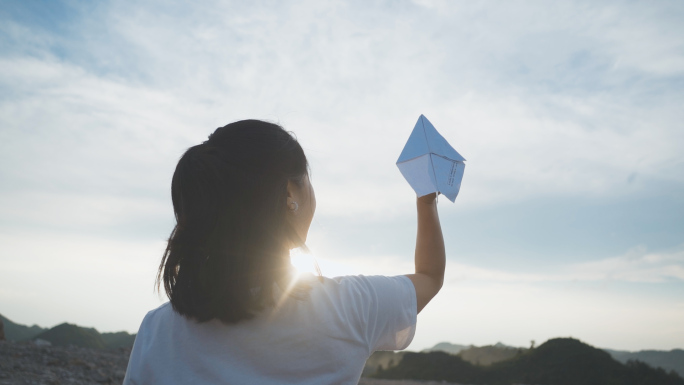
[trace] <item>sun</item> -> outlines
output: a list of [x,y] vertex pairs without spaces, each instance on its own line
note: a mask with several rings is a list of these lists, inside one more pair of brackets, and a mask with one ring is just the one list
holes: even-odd
[[292,266],[296,269],[299,275],[311,273],[312,274],[316,274],[315,262],[315,258],[312,254],[303,252],[298,249],[291,250],[290,257]]

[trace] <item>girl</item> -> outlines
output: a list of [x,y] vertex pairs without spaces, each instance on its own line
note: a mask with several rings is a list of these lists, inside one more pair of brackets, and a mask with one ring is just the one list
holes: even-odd
[[176,221],[158,271],[157,284],[162,284],[170,301],[147,314],[140,327],[130,358],[124,384],[357,384],[368,356],[377,350],[401,350],[408,346],[414,335],[417,315],[442,287],[445,264],[445,252],[434,193],[417,199],[418,230],[415,254],[415,273],[402,276],[301,277],[294,272],[289,259],[289,249],[304,246],[316,206],[315,194],[309,179],[307,158],[297,140],[278,125],[256,120],[244,120],[219,128],[203,143],[188,149],[179,161],[173,176],[171,192]]

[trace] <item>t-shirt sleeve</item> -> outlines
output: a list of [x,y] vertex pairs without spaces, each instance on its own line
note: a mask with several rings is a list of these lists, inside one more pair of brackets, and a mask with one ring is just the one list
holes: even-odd
[[369,353],[378,350],[402,350],[408,347],[415,334],[417,318],[417,306],[415,288],[409,278],[405,276],[349,276],[336,279],[343,288],[345,300],[345,307],[352,306],[357,318],[358,333],[365,341],[369,349]]

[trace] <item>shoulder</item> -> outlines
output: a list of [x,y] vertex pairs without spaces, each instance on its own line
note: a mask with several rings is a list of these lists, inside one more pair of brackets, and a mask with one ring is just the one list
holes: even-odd
[[360,275],[350,275],[331,278],[324,278],[322,285],[329,290],[347,291],[354,293],[371,293],[380,290],[403,288],[411,288],[413,284],[408,277],[403,275],[399,276],[390,276],[374,275],[370,276]]
[[171,319],[177,315],[174,310],[170,302],[165,302],[165,303],[154,309],[147,312],[142,321],[138,334],[145,331],[150,329],[154,329],[158,328],[162,324],[167,323]]
[[407,276],[385,276],[375,275],[371,276],[359,275],[350,275],[331,278],[323,277],[321,281],[313,284],[312,296],[319,299],[323,297],[329,301],[336,303],[343,307],[367,308],[369,306],[377,305],[382,302],[394,298],[401,300],[403,298],[410,302],[415,296],[415,290],[411,281]]
[[144,320],[150,320],[155,319],[160,317],[164,317],[174,313],[173,307],[170,302],[166,302],[154,309],[149,311],[144,318]]
[[342,324],[354,330],[370,351],[381,349],[388,350],[398,350],[405,349],[411,341],[415,332],[415,327],[417,319],[417,305],[415,289],[411,280],[406,276],[371,276],[357,275],[323,279],[316,291],[312,290],[314,296],[318,296],[319,301],[323,298],[333,309],[332,313],[343,320]]

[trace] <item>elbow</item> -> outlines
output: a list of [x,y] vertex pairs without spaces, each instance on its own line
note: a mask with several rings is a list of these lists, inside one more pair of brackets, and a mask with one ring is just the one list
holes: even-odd
[[436,291],[438,292],[442,289],[444,282],[444,276],[443,274],[435,280],[436,287]]

